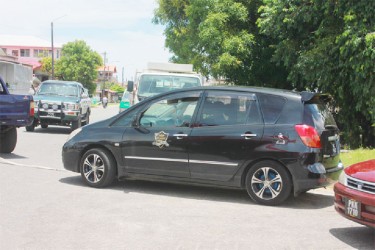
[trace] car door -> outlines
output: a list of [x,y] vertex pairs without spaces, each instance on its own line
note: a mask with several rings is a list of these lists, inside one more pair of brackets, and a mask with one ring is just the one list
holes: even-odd
[[191,121],[196,109],[201,91],[186,91],[181,93],[168,95],[168,96],[152,101],[148,104],[144,104],[145,108],[139,112],[132,127],[127,128],[123,136],[122,151],[125,163],[125,168],[127,172],[156,175],[179,177],[190,177],[188,162],[188,141],[191,131]]
[[197,120],[189,138],[190,142],[189,151],[189,166],[192,179],[200,179],[222,181],[229,181],[233,176],[244,163],[256,158],[256,152],[261,143],[264,125],[260,114],[255,95],[251,93],[236,91],[226,91],[212,90],[206,92],[202,106],[197,116]]

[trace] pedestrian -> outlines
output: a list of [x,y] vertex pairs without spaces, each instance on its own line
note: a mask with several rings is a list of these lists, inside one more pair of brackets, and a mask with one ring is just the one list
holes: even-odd
[[108,100],[106,96],[104,96],[102,100],[103,108],[106,108],[107,106]]

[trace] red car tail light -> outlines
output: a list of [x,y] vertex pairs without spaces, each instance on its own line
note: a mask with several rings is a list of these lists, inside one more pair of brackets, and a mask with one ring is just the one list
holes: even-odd
[[30,101],[30,105],[29,116],[32,117],[33,117],[35,113],[34,106],[34,101]]
[[321,142],[320,137],[317,131],[314,127],[306,125],[295,125],[295,129],[300,137],[303,143],[307,146],[313,148],[321,148]]

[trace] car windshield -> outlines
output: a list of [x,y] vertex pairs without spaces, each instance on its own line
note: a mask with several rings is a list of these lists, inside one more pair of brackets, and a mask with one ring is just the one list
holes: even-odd
[[146,97],[176,89],[193,87],[200,86],[200,80],[198,77],[182,76],[160,75],[141,75],[139,82],[138,91],[138,95],[142,96],[146,96]]
[[37,93],[37,95],[51,95],[68,96],[72,96],[77,97],[78,95],[78,89],[76,86],[68,84],[60,83],[49,83],[47,82],[42,84]]

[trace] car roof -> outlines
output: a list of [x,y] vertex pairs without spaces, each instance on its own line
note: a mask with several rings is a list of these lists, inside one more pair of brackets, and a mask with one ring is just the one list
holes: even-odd
[[42,81],[42,85],[44,83],[51,83],[64,84],[79,85],[83,87],[84,86],[80,83],[75,81],[70,81],[54,80],[47,80],[43,82]]
[[294,91],[282,89],[270,88],[265,87],[247,86],[231,86],[224,85],[220,86],[206,86],[187,88],[175,90],[166,93],[179,92],[193,90],[209,90],[230,91],[234,91],[253,92],[266,94],[277,95],[287,97],[297,98],[301,98],[301,92]]

